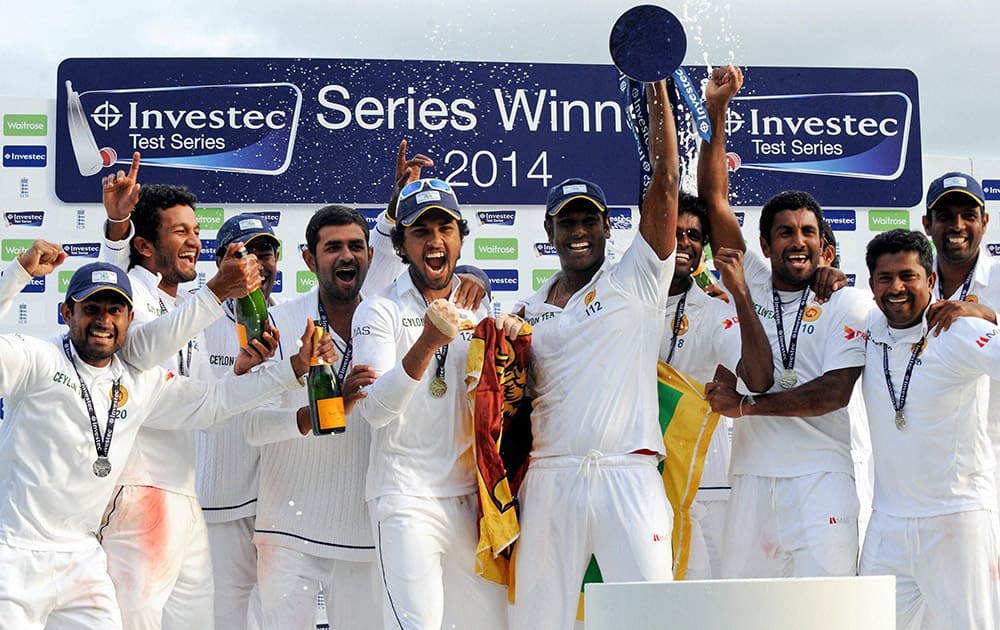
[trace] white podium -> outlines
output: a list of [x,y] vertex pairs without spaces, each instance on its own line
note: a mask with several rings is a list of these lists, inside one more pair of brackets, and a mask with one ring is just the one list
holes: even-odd
[[895,630],[895,576],[866,576],[862,577],[689,581],[656,583],[626,583],[586,584],[585,596],[585,630],[641,630],[659,628],[676,630]]

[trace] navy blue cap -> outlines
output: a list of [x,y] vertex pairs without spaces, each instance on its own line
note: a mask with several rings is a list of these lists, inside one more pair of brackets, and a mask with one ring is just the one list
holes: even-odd
[[929,211],[944,195],[954,192],[963,193],[971,198],[981,207],[985,207],[983,190],[978,180],[967,174],[960,172],[948,172],[932,181],[928,188],[926,199],[926,206]]
[[397,202],[396,218],[399,223],[406,227],[410,226],[425,212],[432,209],[438,209],[444,211],[458,221],[463,220],[457,198],[451,186],[442,180],[425,178],[410,183],[403,187]]
[[591,203],[600,213],[607,213],[607,203],[602,189],[595,183],[579,178],[571,178],[563,181],[550,189],[546,205],[546,211],[549,216],[555,216],[568,204],[577,200],[585,200]]
[[232,217],[225,221],[218,231],[216,241],[216,257],[218,258],[224,255],[230,244],[237,242],[243,242],[245,246],[250,241],[260,236],[269,237],[277,248],[280,244],[266,218],[258,214],[244,213]]
[[117,266],[106,262],[96,262],[85,265],[77,270],[72,277],[67,288],[66,297],[77,302],[83,301],[100,291],[113,291],[125,297],[130,307],[133,305],[131,285],[126,272]]

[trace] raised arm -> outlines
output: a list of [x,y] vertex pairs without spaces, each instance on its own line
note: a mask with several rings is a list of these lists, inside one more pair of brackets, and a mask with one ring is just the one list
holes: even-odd
[[649,152],[652,168],[652,177],[640,212],[639,232],[661,260],[668,258],[675,249],[679,180],[679,165],[676,129],[672,110],[667,94],[665,80],[646,85],[646,90],[650,121]]
[[712,137],[710,142],[702,142],[698,163],[698,195],[707,205],[710,227],[710,243],[713,253],[724,247],[745,251],[746,247],[738,221],[729,204],[729,182],[726,152],[726,113],[730,102],[743,84],[742,70],[732,65],[713,69],[706,88],[706,104],[712,127]]
[[140,152],[134,152],[130,169],[127,174],[121,170],[102,178],[102,197],[104,206],[107,213],[107,222],[105,228],[105,237],[111,241],[121,241],[128,237],[130,230],[130,215],[138,201],[140,185],[137,181],[140,159]]
[[743,252],[733,248],[720,248],[715,254],[715,264],[732,296],[732,302],[738,315],[741,345],[741,353],[736,372],[752,392],[765,392],[773,386],[774,374],[772,353],[769,341],[757,314],[745,279],[743,267]]

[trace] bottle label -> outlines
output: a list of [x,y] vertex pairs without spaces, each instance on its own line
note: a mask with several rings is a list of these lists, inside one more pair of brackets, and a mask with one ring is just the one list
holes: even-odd
[[316,406],[318,414],[318,425],[321,430],[328,430],[342,428],[346,426],[344,402],[342,397],[316,400]]
[[241,348],[249,347],[249,344],[246,327],[242,324],[237,322],[236,325],[236,330],[239,342]]

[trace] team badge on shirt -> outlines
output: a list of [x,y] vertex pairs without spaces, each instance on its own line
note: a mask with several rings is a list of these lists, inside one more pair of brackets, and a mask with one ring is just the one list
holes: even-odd
[[584,298],[584,302],[585,306],[589,306],[596,296],[596,290],[591,290],[586,294]]
[[[119,387],[119,394],[118,407],[120,408],[125,406],[128,400],[128,392],[125,386],[121,385]],[[109,389],[109,399],[113,400],[113,389]]]
[[803,313],[803,321],[808,322],[812,322],[816,321],[821,316],[822,310],[818,305],[812,305],[807,307]]
[[921,344],[918,351],[916,343],[911,344],[911,352],[916,351],[919,357],[927,346],[927,341],[926,337],[921,339]]
[[[682,314],[679,328],[677,328],[677,334],[682,335],[686,333],[688,329],[689,325],[688,318],[686,314]],[[676,323],[676,318],[671,318],[670,329],[673,330]]]
[[965,296],[964,301],[974,303],[979,303],[978,295],[972,294]]

